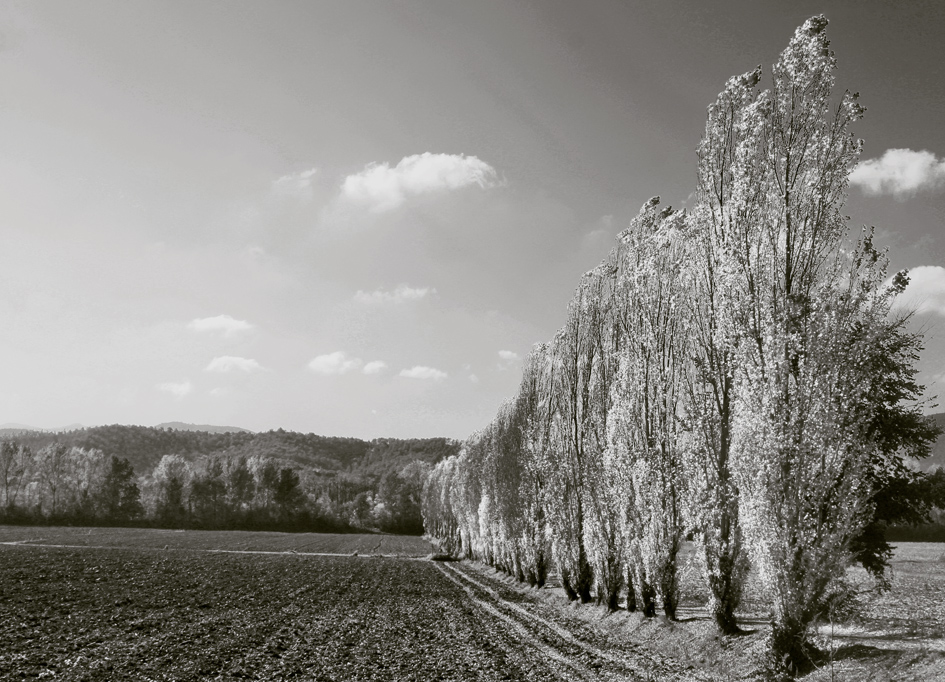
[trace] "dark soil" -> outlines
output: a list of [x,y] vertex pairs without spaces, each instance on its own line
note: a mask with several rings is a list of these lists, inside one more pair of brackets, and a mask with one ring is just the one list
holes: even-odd
[[641,679],[627,669],[618,674],[588,666],[583,653],[573,663],[546,643],[533,643],[538,625],[528,622],[528,629],[482,600],[473,599],[433,561],[375,556],[309,556],[289,554],[225,553],[199,550],[50,547],[0,544],[0,680],[52,677],[58,680],[480,680]]

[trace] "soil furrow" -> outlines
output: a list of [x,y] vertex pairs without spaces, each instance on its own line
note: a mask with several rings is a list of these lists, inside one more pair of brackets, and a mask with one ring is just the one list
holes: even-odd
[[555,671],[556,679],[571,680],[578,678],[582,680],[595,680],[600,679],[581,663],[570,658],[547,643],[538,641],[534,637],[534,631],[522,622],[504,613],[495,605],[477,595],[475,591],[438,565],[444,576],[464,591],[477,606],[500,621],[513,632],[520,641],[535,648],[543,655],[565,666],[569,672]]
[[486,584],[484,576],[473,577],[469,568],[462,564],[458,565],[448,564],[448,569],[455,575],[466,581],[477,594],[478,599],[498,607],[557,651],[567,653],[571,660],[580,659],[600,673],[607,671],[631,676],[636,679],[650,679],[654,676],[658,679],[699,679],[699,675],[692,671],[669,665],[665,661],[636,650],[605,650],[576,636],[574,632],[528,608],[507,599],[496,588],[508,589],[497,582],[495,587]]

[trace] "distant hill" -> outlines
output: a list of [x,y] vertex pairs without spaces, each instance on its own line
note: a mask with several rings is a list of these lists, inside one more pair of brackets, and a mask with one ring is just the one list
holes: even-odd
[[156,425],[154,428],[161,428],[184,431],[195,431],[211,433],[252,433],[252,431],[244,428],[231,426],[202,425],[179,422],[167,422]]
[[58,433],[71,431],[85,428],[82,424],[72,424],[62,427],[47,429],[39,428],[22,424],[14,423],[5,423],[0,426],[0,435],[6,435],[10,433],[17,433],[27,431]]
[[321,476],[333,477],[342,474],[376,483],[387,473],[398,471],[411,462],[420,460],[434,464],[458,451],[460,442],[444,438],[412,439],[378,439],[367,441],[355,438],[330,437],[281,430],[254,433],[244,429],[228,430],[224,427],[206,427],[185,424],[183,429],[165,423],[157,427],[114,425],[91,427],[61,433],[19,430],[0,431],[0,439],[13,439],[37,449],[56,441],[72,446],[98,449],[106,454],[128,459],[138,475],[148,474],[165,454],[178,454],[192,461],[203,456],[238,457],[260,456],[272,458]]

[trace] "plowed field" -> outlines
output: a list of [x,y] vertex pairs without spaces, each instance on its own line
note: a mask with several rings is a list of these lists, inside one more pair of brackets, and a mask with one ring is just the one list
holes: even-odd
[[[100,530],[2,528],[0,543],[0,679],[115,680],[570,680],[681,679],[689,676],[667,663],[646,659],[634,650],[606,650],[500,595],[502,583],[471,569],[408,557],[429,547],[419,539],[382,536],[325,536]],[[400,556],[380,556],[378,550],[390,550],[400,542]],[[312,549],[336,551],[319,554],[303,553]]]
[[[49,678],[59,680],[481,680],[757,680],[768,625],[764,596],[750,584],[740,622],[752,633],[744,637],[719,638],[704,612],[701,582],[689,562],[684,567],[681,623],[621,611],[609,615],[603,607],[570,605],[559,587],[534,590],[475,563],[442,563],[425,559],[433,549],[421,538],[389,536],[16,527],[0,527],[0,680]],[[817,642],[830,657],[806,682],[877,680],[945,680],[945,555],[942,545],[900,545],[890,573],[893,590],[882,595],[864,594],[864,612],[853,622],[820,625]]]

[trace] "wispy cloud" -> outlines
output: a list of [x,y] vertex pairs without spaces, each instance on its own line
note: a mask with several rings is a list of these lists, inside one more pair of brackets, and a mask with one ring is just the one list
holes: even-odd
[[188,380],[184,380],[180,382],[167,382],[156,385],[157,389],[170,394],[178,398],[182,398],[193,391],[193,384]]
[[362,369],[362,372],[369,375],[378,374],[384,371],[388,367],[387,363],[379,360],[367,362]]
[[313,198],[312,179],[317,173],[317,169],[313,168],[308,170],[283,176],[274,181],[271,187],[271,191],[274,196],[292,198],[302,200],[310,200]]
[[908,149],[889,149],[878,159],[871,159],[859,163],[850,176],[851,184],[858,186],[868,195],[890,194],[901,200],[908,198],[921,191],[933,191],[945,188],[945,159],[937,159],[934,153],[925,150],[915,151]]
[[359,173],[347,176],[341,185],[342,196],[349,201],[364,205],[374,212],[383,212],[393,210],[405,202],[408,197],[436,191],[457,189],[472,185],[487,188],[499,185],[496,169],[475,156],[426,153],[404,157],[393,169],[386,163],[372,163]]
[[405,284],[402,284],[393,290],[388,290],[378,289],[372,292],[367,292],[358,290],[354,297],[356,301],[366,304],[397,303],[419,300],[436,293],[436,289],[428,287],[418,288],[411,287]]
[[359,358],[349,358],[344,351],[337,351],[332,353],[318,356],[308,363],[308,368],[315,373],[326,375],[341,375],[356,369],[361,366],[362,362]]
[[231,336],[242,331],[248,331],[254,328],[252,324],[244,320],[238,320],[226,314],[212,317],[194,319],[188,325],[189,328],[198,332],[220,332],[227,336]]
[[519,355],[513,351],[505,350],[501,350],[497,352],[499,356],[503,361],[510,362],[514,362],[519,359]]
[[914,310],[917,314],[930,313],[945,316],[945,267],[937,266],[919,266],[909,270],[909,284],[903,293],[898,297],[897,304],[909,310]]
[[448,377],[447,373],[431,367],[421,366],[415,366],[409,369],[404,369],[400,371],[399,376],[408,378],[417,379],[432,380],[437,381],[446,379]]
[[236,370],[249,373],[261,370],[261,366],[256,360],[234,356],[220,356],[212,359],[205,369],[205,371],[222,372],[228,372]]

